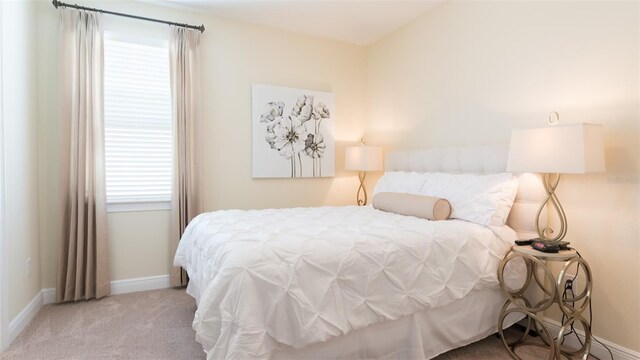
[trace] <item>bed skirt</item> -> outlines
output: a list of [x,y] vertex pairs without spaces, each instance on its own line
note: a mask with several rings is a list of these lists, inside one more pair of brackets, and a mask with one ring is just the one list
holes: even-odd
[[[482,339],[496,332],[499,311],[506,299],[499,288],[498,289],[475,290],[463,298],[439,308],[426,310],[391,321],[382,322],[321,343],[317,343],[300,349],[286,348],[274,353],[271,359],[429,359],[455,348],[461,347]],[[505,320],[505,329],[521,319],[514,316]]]

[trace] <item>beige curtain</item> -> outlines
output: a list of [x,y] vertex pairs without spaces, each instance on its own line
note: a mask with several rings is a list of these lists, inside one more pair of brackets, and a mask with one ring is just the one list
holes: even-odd
[[59,55],[59,78],[61,146],[61,174],[60,191],[62,211],[64,215],[63,237],[60,245],[56,300],[60,302],[103,297],[110,293],[109,249],[107,239],[106,197],[105,184],[103,106],[103,35],[101,14],[69,9],[60,9]]
[[173,163],[171,217],[170,256],[170,282],[172,286],[185,286],[188,280],[186,273],[182,268],[173,267],[173,258],[181,237],[190,220],[202,211],[201,168],[200,160],[201,154],[199,136],[201,132],[200,93],[200,52],[199,48],[200,32],[184,28],[171,26],[170,31],[170,42],[169,46],[170,58],[171,88],[173,124]]

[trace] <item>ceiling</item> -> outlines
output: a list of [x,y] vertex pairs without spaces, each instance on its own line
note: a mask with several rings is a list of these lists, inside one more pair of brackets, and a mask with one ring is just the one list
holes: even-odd
[[443,0],[415,0],[411,1],[399,0],[301,0],[295,1],[287,0],[164,0],[164,4],[183,7],[217,16],[290,31],[315,36],[362,45],[370,44],[399,28],[430,9]]

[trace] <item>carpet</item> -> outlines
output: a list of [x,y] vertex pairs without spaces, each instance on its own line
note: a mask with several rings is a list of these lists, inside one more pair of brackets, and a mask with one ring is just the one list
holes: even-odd
[[[195,334],[191,327],[193,316],[196,308],[195,301],[180,288],[174,288],[111,296],[98,300],[45,306],[23,332],[6,351],[0,354],[1,360],[26,359],[184,359],[205,359],[205,355],[200,346],[195,340]],[[460,359],[489,360],[498,360],[510,358],[500,341],[494,334],[483,340],[438,356],[436,360]],[[545,351],[536,347],[525,347],[517,352],[525,359],[544,359],[548,356]],[[518,330],[507,330],[514,336],[518,336]]]

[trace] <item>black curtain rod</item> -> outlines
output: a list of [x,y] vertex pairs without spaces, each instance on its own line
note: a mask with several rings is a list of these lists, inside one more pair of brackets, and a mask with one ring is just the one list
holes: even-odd
[[75,4],[68,4],[57,0],[53,0],[52,3],[55,8],[62,7],[72,8],[76,9],[102,13],[107,14],[125,17],[136,19],[160,23],[177,26],[198,30],[203,33],[205,29],[204,25],[196,26],[182,23],[178,23],[174,22],[151,18],[128,14],[109,11],[101,9],[93,8],[86,7]]

